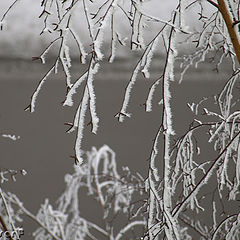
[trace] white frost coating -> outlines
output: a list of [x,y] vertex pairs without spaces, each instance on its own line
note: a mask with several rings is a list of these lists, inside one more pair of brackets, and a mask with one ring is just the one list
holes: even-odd
[[[124,98],[124,103],[123,101],[122,107],[120,112],[121,113],[116,116],[119,117],[119,122],[123,122],[125,117],[128,116],[128,117],[132,116],[130,114],[126,112],[129,102],[132,89],[137,79],[137,75],[143,66],[143,70],[142,71],[145,75],[145,77],[148,77],[148,69],[151,63],[154,51],[158,42],[158,37],[159,39],[160,35],[159,33],[154,39],[146,48],[142,57],[135,68],[127,87]],[[146,107],[151,109],[151,105],[152,97],[150,93],[150,95],[149,100],[147,100]],[[152,92],[151,92],[153,95],[154,90],[153,88]],[[156,86],[152,87],[155,88],[155,87]]]
[[234,9],[238,9],[239,6],[238,5],[237,0],[235,4],[234,2],[236,1],[232,1],[228,0],[226,1],[225,2],[226,7],[228,11],[228,12],[230,15],[232,19],[237,19],[238,17],[237,18],[236,13],[238,11],[233,11]]
[[[199,47],[202,48],[200,47],[205,47],[206,43],[204,42],[206,42],[207,34],[207,29],[204,29],[201,33],[198,44]],[[197,68],[197,64],[195,64],[196,69]],[[208,51],[204,51],[203,54],[206,52]]]
[[117,47],[116,48],[117,44],[117,38],[115,33],[113,33],[113,38],[111,48],[111,55],[109,61],[111,63],[113,63],[114,59],[115,59]]
[[96,55],[99,60],[102,60],[104,56],[105,55],[101,52],[101,48],[103,41],[103,31],[100,31],[98,36],[100,36],[93,42],[94,46],[94,50]]
[[116,48],[117,44],[117,33],[115,32],[114,19],[113,14],[112,17],[112,33],[111,48],[111,55],[109,61],[111,64],[114,60],[116,55],[117,46]]
[[0,21],[0,29],[4,29],[4,28],[7,24],[8,23],[4,20],[2,21]]
[[50,49],[50,45],[42,54],[40,57],[43,64],[47,63],[46,62],[45,56],[48,52]]
[[236,161],[236,167],[235,165],[236,172],[236,176],[234,181],[234,185],[229,195],[229,200],[236,200],[236,196],[239,194],[240,180],[240,145],[239,138],[235,140],[238,140],[236,141],[238,145],[235,147],[237,152]]
[[179,12],[180,16],[179,15],[180,23],[180,30],[181,28],[184,32],[188,32],[188,26],[186,24],[185,20],[186,8],[188,5],[188,0],[180,0],[180,10],[179,8],[180,14]]
[[141,66],[139,62],[137,65],[137,66],[134,71],[131,78],[130,82],[129,82],[125,93],[124,102],[123,102],[119,117],[119,121],[122,122],[124,121],[125,116],[130,116],[130,114],[126,112],[129,102],[132,89],[134,84],[135,84],[137,77],[137,75],[139,71]]
[[120,33],[118,32],[116,32],[117,37],[119,42],[122,44],[120,45],[126,46],[128,38],[129,37],[122,37]]
[[[176,161],[173,178],[173,189],[175,192],[176,188],[176,187],[179,182],[181,178],[181,169],[183,169],[183,171],[188,172],[187,166],[187,162],[189,158],[189,157],[187,153],[190,150],[186,149],[186,144],[188,147],[188,140],[191,140],[192,131],[189,131],[180,142],[177,148],[178,149],[175,162]],[[184,184],[185,180],[183,183]]]
[[143,56],[141,67],[143,67],[142,71],[147,79],[148,78],[150,77],[149,68],[152,61],[153,55],[158,43],[159,37],[162,35],[158,34],[157,36],[147,48],[146,50],[146,54],[144,54],[144,58]]
[[20,140],[20,136],[13,135],[7,134],[2,134],[2,137],[8,138],[14,141],[18,140],[19,138]]
[[59,40],[59,39],[63,39],[60,37],[58,38],[57,38],[48,45],[47,47],[40,56],[40,58],[43,64],[45,64],[45,57],[47,53],[48,53],[50,49],[53,45],[53,44]]
[[217,218],[216,220],[217,206],[215,200],[213,200],[213,211],[212,215],[213,221],[213,229],[216,229],[217,227]]
[[[49,15],[53,14],[51,12],[52,5],[52,1],[48,0],[46,1],[44,1],[44,11],[46,11],[45,14]],[[47,12],[49,13],[46,13]]]
[[152,102],[154,93],[156,89],[156,86],[160,83],[161,79],[158,79],[151,87],[149,91],[149,92],[146,102],[146,112],[151,112],[152,110]]
[[94,40],[93,37],[93,32],[92,32],[94,28],[94,23],[91,17],[88,16],[90,16],[88,8],[86,2],[86,0],[82,0],[84,11],[88,26],[89,34],[92,41]]
[[204,115],[205,114],[209,116],[215,116],[219,118],[224,121],[226,120],[221,116],[221,115],[214,112],[210,111],[206,108],[203,108]]
[[79,118],[81,106],[81,103],[80,103],[75,114],[73,125],[67,132],[70,133],[76,130],[79,124]]
[[239,239],[240,229],[240,215],[239,213],[236,219],[231,225],[230,229],[227,229],[227,234],[225,239],[228,240],[230,240]]
[[[99,198],[100,201],[102,205],[104,205],[106,201],[104,194],[101,188],[101,185],[99,181],[100,163],[102,159],[105,159],[106,162],[104,164],[105,166],[107,162],[109,168],[111,168],[113,175],[116,178],[114,179],[119,179],[119,178],[116,167],[115,153],[106,145],[104,145],[97,153],[95,158],[92,164],[94,171],[96,185]],[[108,157],[108,151],[111,155],[111,157],[109,160]],[[117,186],[116,181],[115,183],[116,185],[113,187],[116,188]]]
[[[221,163],[223,154],[226,152],[224,151],[222,151],[218,157],[214,160],[214,162],[208,170],[207,172],[202,179],[202,180],[194,189],[188,196],[174,212],[173,214],[176,219],[181,212],[193,197],[194,199],[198,193],[203,186],[208,182],[210,178],[218,168],[220,163]],[[232,141],[234,141],[238,136],[239,138],[239,134],[237,134]],[[231,144],[227,147],[231,147],[231,146],[233,142],[231,142]],[[215,239],[214,237],[213,239]]]
[[73,27],[71,25],[71,30],[70,30],[74,38],[75,39],[80,51],[81,57],[81,61],[84,65],[86,62],[86,58],[88,54],[86,51],[84,46],[78,35],[75,31]]
[[73,99],[72,99],[74,94],[75,94],[77,89],[81,84],[87,77],[88,76],[88,72],[87,72],[83,74],[73,85],[69,91],[66,96],[66,98],[63,104],[63,106],[73,106]]
[[56,74],[58,73],[59,59],[59,57],[56,61],[54,71],[55,75]]
[[5,18],[6,19],[8,14],[11,10],[12,8],[16,6],[16,4],[20,2],[22,0],[15,0],[8,8],[5,12],[0,20],[0,30],[4,29],[3,28],[3,25],[7,25],[6,24]]
[[92,62],[90,68],[88,75],[87,84],[89,94],[90,104],[90,110],[92,125],[92,133],[96,134],[98,128],[99,118],[97,117],[96,108],[96,96],[94,90],[93,84],[94,76],[98,71],[100,65],[101,64]]
[[104,34],[104,30],[107,25],[109,18],[112,14],[113,12],[113,8],[110,8],[106,14],[105,16],[100,23],[101,25],[98,30],[96,37],[93,43],[94,45],[94,50],[96,55],[99,60],[102,60],[104,56],[104,55],[101,51],[101,47],[103,42]]
[[130,230],[135,226],[139,225],[143,225],[143,226],[147,223],[144,221],[135,221],[130,223],[122,229],[115,238],[115,240],[120,240],[126,232]]
[[63,7],[60,6],[63,6],[61,1],[60,0],[56,0],[57,9],[58,11],[58,15],[59,19],[62,19],[63,15]]
[[[153,182],[152,177],[149,178],[150,184],[151,187],[154,184],[154,181],[155,181],[159,182],[160,180],[160,176],[157,164],[156,159],[158,155],[159,150],[158,147],[159,139],[162,132],[162,131],[163,130],[159,129],[156,137],[154,143],[151,153],[150,164],[151,169],[150,171],[150,175],[151,177],[152,175],[154,180]],[[156,196],[159,194],[154,194],[156,198]],[[153,187],[150,188],[152,188],[153,191]]]
[[70,88],[72,87],[71,80],[71,75],[69,69],[71,66],[71,62],[69,54],[69,49],[67,45],[66,44],[67,39],[66,41],[68,31],[64,31],[64,35],[62,43],[62,46],[60,52],[60,60],[62,64],[64,71],[64,72],[66,76],[66,82],[68,87]]
[[40,81],[38,85],[31,98],[30,109],[31,112],[34,112],[35,110],[35,106],[37,97],[43,85],[50,74],[54,71],[55,67],[55,64],[45,75]]
[[162,105],[163,103],[163,99],[161,99],[158,103],[158,105]]
[[75,152],[77,160],[80,165],[83,163],[82,153],[83,155],[82,148],[82,144],[83,134],[85,119],[86,114],[88,105],[89,97],[88,88],[86,87],[84,91],[83,100],[82,98],[81,106],[79,110],[78,126],[77,137],[75,144]]
[[164,86],[164,103],[165,111],[166,121],[167,133],[172,135],[176,134],[175,133],[173,129],[172,122],[172,113],[171,109],[170,102],[171,97],[170,90],[169,82],[167,81],[165,81]]
[[[238,75],[234,75],[231,80],[228,81],[221,93],[218,99],[218,101],[221,111],[222,116],[223,114],[224,119],[229,118],[230,112],[230,108],[231,104],[232,96],[233,87],[235,83],[238,78]],[[235,112],[238,113],[239,111]],[[234,112],[233,114],[235,114]]]
[[[170,87],[170,82],[173,81],[174,81],[174,66],[175,58],[177,54],[177,52],[175,48],[175,41],[176,35],[175,37],[175,33],[173,30],[172,35],[170,42],[170,48],[168,53],[167,62],[166,68],[164,74],[164,103],[166,119],[166,123],[167,133],[173,135],[175,134],[172,123],[172,113],[170,103],[171,96]],[[165,36],[165,39],[168,39],[168,36]]]
[[[155,192],[151,191],[149,193],[149,198],[150,200],[148,208],[148,216],[149,214],[148,221],[148,228],[150,239],[154,239],[154,235],[153,231],[155,230],[154,225],[155,227],[155,217],[156,211],[155,213],[156,207],[156,202],[155,198],[154,193]],[[145,182],[150,182],[150,186],[153,185],[154,187],[154,183],[150,180],[151,181],[147,181]],[[140,239],[144,239],[146,238],[142,238]]]
[[[165,232],[167,239],[172,239],[173,233],[175,237],[174,239],[180,240],[181,239],[180,235],[179,226],[175,216],[172,212],[172,198],[174,191],[172,181],[172,173],[173,169],[172,162],[172,148],[171,150],[172,136],[170,136],[175,134],[173,129],[172,114],[172,109],[170,103],[171,95],[170,86],[170,82],[174,80],[174,65],[175,57],[177,53],[175,47],[176,32],[174,28],[170,28],[170,31],[164,31],[164,39],[168,39],[167,46],[166,45],[167,51],[167,57],[163,77],[163,91],[164,113],[164,120],[163,124],[165,136],[164,139],[164,174],[163,185],[164,183],[163,194],[164,214],[166,221]],[[175,19],[176,15],[172,18]],[[172,21],[175,22],[175,20]]]
[[[70,15],[72,15],[74,11],[74,10],[80,1],[75,1],[75,2],[71,8],[72,9],[70,9],[64,14],[63,15],[58,25],[58,29],[62,29],[63,30],[67,28],[65,27]],[[62,4],[61,2],[60,4]]]
[[233,113],[226,119],[222,119],[224,120],[222,122],[216,130],[211,136],[209,140],[210,144],[213,140],[220,132],[224,127],[225,126],[225,122],[230,122],[232,118],[233,118],[237,115],[240,114],[240,111],[237,111]]
[[141,12],[141,14],[146,18],[154,22],[159,22],[172,27],[176,30],[180,31],[178,32],[183,32],[187,34],[188,34],[192,33],[186,29],[185,30],[180,28],[176,25],[168,21],[166,21],[162,19],[155,17],[145,13],[142,9]]
[[142,17],[143,17],[140,10],[141,6],[141,1],[137,0],[136,0],[134,5],[135,9],[133,22],[132,33],[132,41],[131,39],[132,45],[132,49],[135,50],[139,48],[144,48],[143,32],[143,28]]
[[66,62],[68,66],[69,69],[71,66],[71,60],[70,55],[69,48],[65,43],[64,48],[64,53],[66,58]]
[[47,26],[42,30],[42,33],[50,33],[51,32],[51,28]]

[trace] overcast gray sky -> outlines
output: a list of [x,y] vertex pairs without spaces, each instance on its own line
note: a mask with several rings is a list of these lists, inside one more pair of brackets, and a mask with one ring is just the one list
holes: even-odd
[[[36,55],[40,49],[43,49],[46,44],[46,38],[38,36],[43,26],[42,19],[37,18],[41,12],[41,8],[40,6],[41,0],[19,0],[19,3],[15,7],[8,15],[6,19],[6,24],[4,30],[0,32],[0,56],[21,56],[30,57]],[[162,19],[169,20],[171,12],[174,8],[177,3],[177,0],[151,0],[145,2],[145,12]],[[14,1],[15,0],[0,0],[0,19],[9,6]],[[122,20],[118,23],[121,24]]]

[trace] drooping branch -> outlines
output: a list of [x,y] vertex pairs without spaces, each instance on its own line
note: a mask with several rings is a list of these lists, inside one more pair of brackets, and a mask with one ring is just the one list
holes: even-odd
[[189,202],[194,195],[198,193],[201,188],[207,183],[210,177],[217,168],[219,165],[221,161],[223,155],[227,150],[233,143],[240,134],[240,132],[238,132],[231,140],[221,152],[218,156],[213,162],[209,169],[208,169],[206,173],[201,179],[191,192],[182,202],[182,203],[175,207],[175,208],[172,213],[174,217],[178,217],[181,212],[184,208]]
[[0,30],[3,30],[3,22],[5,19],[7,15],[10,11],[15,5],[19,0],[15,0],[9,7],[2,17],[0,21]]

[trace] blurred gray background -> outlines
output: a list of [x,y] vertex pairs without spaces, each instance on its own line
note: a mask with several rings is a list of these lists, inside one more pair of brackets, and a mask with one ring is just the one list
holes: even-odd
[[[38,18],[41,12],[39,1],[22,0],[8,17],[6,27],[0,34],[0,134],[14,134],[21,137],[16,141],[6,138],[0,138],[0,144],[1,148],[0,155],[1,160],[0,167],[4,169],[26,169],[28,173],[26,176],[17,176],[17,182],[4,185],[4,189],[16,193],[28,209],[35,213],[46,197],[53,203],[64,189],[64,174],[73,171],[73,162],[72,158],[75,134],[66,134],[67,127],[63,123],[72,121],[77,106],[76,104],[71,108],[62,106],[66,91],[63,72],[48,78],[38,98],[35,113],[24,112],[24,108],[29,104],[31,96],[38,82],[49,68],[53,59],[49,58],[44,66],[39,62],[31,62],[31,56],[37,56],[45,47],[49,39],[38,35],[42,28],[42,20]],[[147,80],[140,76],[134,89],[129,110],[133,114],[131,118],[120,124],[114,116],[119,111],[124,94],[124,90],[138,59],[133,56],[129,57],[121,54],[112,65],[104,62],[95,80],[95,87],[97,99],[97,109],[100,119],[100,127],[97,135],[92,135],[87,126],[85,130],[84,143],[84,150],[90,150],[92,146],[100,147],[104,144],[109,145],[116,153],[119,167],[128,165],[133,172],[139,171],[146,178],[149,157],[153,140],[161,118],[160,112],[161,108],[157,103],[161,100],[157,93],[162,90],[157,89],[152,113],[145,113],[143,105],[147,97],[148,89],[156,78],[159,77],[164,61],[160,58],[155,59],[152,69],[151,79]],[[175,83],[176,93],[173,97],[174,112],[179,120],[176,128],[179,134],[184,133],[188,128],[193,116],[186,103],[197,102],[220,91],[230,70],[223,67],[221,73],[217,74],[209,63],[202,63],[198,70],[191,68],[188,72],[186,77],[181,85]],[[175,5],[175,1],[156,1],[148,2],[147,9],[152,14],[161,14],[162,18],[168,19],[171,7]],[[37,226],[24,219],[23,225],[25,232],[23,239],[30,239],[30,231]],[[72,67],[73,79],[77,78],[84,68],[75,60]],[[9,1],[0,1],[0,17],[7,8]]]

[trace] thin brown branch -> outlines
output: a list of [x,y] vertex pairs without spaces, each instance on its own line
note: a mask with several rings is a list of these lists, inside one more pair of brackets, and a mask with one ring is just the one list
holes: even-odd
[[234,50],[237,57],[238,62],[240,65],[240,46],[239,41],[237,35],[233,26],[233,22],[231,18],[228,10],[224,0],[218,0],[219,11],[220,11],[225,22],[228,30],[229,35],[231,39],[231,41],[233,45]]

